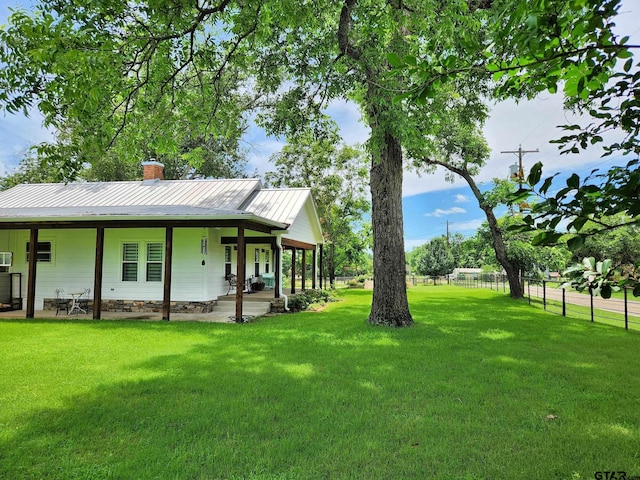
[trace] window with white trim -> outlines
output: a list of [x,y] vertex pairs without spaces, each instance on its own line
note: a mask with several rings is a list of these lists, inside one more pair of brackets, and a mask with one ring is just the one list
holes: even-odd
[[147,243],[146,268],[146,281],[151,282],[158,282],[162,281],[163,259],[163,243]]
[[[36,255],[37,262],[52,262],[52,243],[49,241],[45,241],[43,242],[37,242]],[[26,242],[26,262],[30,262],[29,261],[30,242]]]
[[260,249],[256,247],[254,255],[254,273],[255,277],[259,277],[260,275]]
[[0,252],[0,266],[3,267],[10,267],[12,264],[12,253],[10,252]]
[[269,273],[270,271],[270,257],[271,253],[270,249],[266,249],[265,254],[265,273]]
[[123,243],[122,258],[122,281],[127,282],[134,282],[138,280],[138,269],[139,247],[138,242],[134,243]]
[[230,245],[226,245],[225,248],[225,268],[225,278],[229,278],[228,277],[232,272],[232,248]]

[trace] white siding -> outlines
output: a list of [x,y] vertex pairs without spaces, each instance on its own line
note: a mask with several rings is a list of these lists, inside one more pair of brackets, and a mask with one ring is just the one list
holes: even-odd
[[[105,232],[105,255],[103,271],[103,299],[146,300],[163,300],[163,282],[146,282],[144,257],[146,242],[158,242],[165,243],[165,229],[112,229]],[[215,291],[207,288],[208,269],[216,262],[212,260],[211,241],[209,245],[209,254],[206,258],[200,252],[200,241],[207,232],[199,228],[175,228],[173,234],[172,280],[171,301],[199,301],[216,299]],[[122,242],[140,242],[140,261],[138,282],[122,282],[121,277],[121,260]],[[204,258],[206,265],[201,265]]]
[[283,234],[283,238],[287,238],[308,243],[315,244],[322,242],[322,237],[310,198],[305,203],[304,208],[302,208],[296,217],[287,234]]
[[[163,282],[146,282],[145,275],[146,244],[150,242],[165,244],[165,229],[156,228],[154,229],[105,229],[103,272],[102,297],[105,300],[111,299],[130,300],[163,300]],[[138,278],[136,282],[122,280],[122,249],[124,243],[139,243],[138,270]],[[176,242],[176,231],[174,231],[174,246]]]
[[220,244],[221,229],[210,229],[209,234],[209,249],[207,261],[207,292],[208,298],[214,299],[227,292],[226,282],[224,279],[224,246]]
[[11,251],[10,238],[10,232],[5,230],[0,230],[0,251],[4,252],[9,251]]
[[[42,309],[43,298],[50,298],[55,296],[55,289],[62,288],[67,292],[81,291],[85,288],[93,288],[95,248],[95,231],[91,230],[71,229],[73,230],[39,230],[38,242],[52,242],[52,262],[37,262],[35,309]],[[26,260],[26,245],[30,238],[28,229],[15,232],[12,250],[14,254],[14,263],[11,272],[21,272],[23,276],[22,289],[22,296],[25,300],[27,295],[28,264]]]
[[[146,266],[146,243],[153,242],[165,243],[165,229],[105,229],[102,298],[126,300],[163,300],[163,281],[147,282],[145,278]],[[38,262],[37,267],[35,309],[42,309],[44,298],[52,298],[57,287],[69,292],[80,291],[85,288],[93,289],[95,257],[95,231],[87,229],[69,230],[40,230],[38,241],[52,241],[52,262]],[[222,291],[222,278],[223,259],[215,249],[211,249],[203,267],[199,244],[203,234],[202,229],[185,229],[174,229],[172,272],[172,301],[198,301],[215,299]],[[14,265],[11,271],[23,273],[23,299],[27,294],[28,265],[26,261],[26,244],[29,240],[29,230],[15,232],[12,244],[7,249],[14,252]],[[135,283],[122,281],[122,245],[126,242],[139,242],[138,279]],[[210,278],[221,278],[207,287],[207,271],[217,271]],[[7,234],[2,232],[0,243]],[[210,242],[210,247],[217,243]]]

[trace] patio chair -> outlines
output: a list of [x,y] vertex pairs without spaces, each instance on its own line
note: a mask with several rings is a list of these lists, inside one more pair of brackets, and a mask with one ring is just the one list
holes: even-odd
[[232,289],[237,289],[237,276],[234,274],[228,274],[226,278],[229,284],[227,294],[228,296],[231,290]]
[[79,304],[80,309],[85,310],[83,311],[88,312],[89,306],[89,300],[91,289],[89,288],[85,288],[82,295],[79,299],[78,306]]
[[54,304],[56,308],[56,316],[59,314],[60,310],[64,310],[67,314],[69,310],[70,299],[64,298],[64,289],[55,289],[55,295]]
[[262,276],[262,280],[264,281],[265,285],[265,289],[274,289],[275,281],[275,274],[273,273],[263,273]]

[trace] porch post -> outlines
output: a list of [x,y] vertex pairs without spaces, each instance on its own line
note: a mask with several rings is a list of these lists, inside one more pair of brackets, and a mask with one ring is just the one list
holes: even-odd
[[320,289],[323,289],[324,272],[323,269],[323,244],[319,244],[319,268],[320,274],[319,279]]
[[101,308],[102,286],[103,264],[104,242],[104,227],[97,227],[96,232],[95,261],[94,273],[93,302],[93,319],[98,320],[101,318]]
[[306,290],[306,249],[302,249],[301,268],[302,272],[301,273],[301,288],[303,292]]
[[296,270],[296,248],[292,246],[292,259],[291,274],[292,278],[291,279],[291,294],[295,294],[295,290]]
[[280,287],[281,278],[282,252],[282,246],[276,242],[276,248],[274,249],[275,253],[275,266],[274,271],[275,275],[274,296],[276,298],[280,298],[281,294]]
[[33,319],[35,310],[35,298],[37,262],[37,253],[38,229],[32,228],[30,231],[29,258],[28,275],[28,286],[27,295],[26,316],[27,319]]
[[243,319],[243,292],[246,279],[246,254],[245,233],[244,226],[238,226],[237,245],[237,275],[236,296],[235,321],[241,323]]
[[317,252],[315,248],[312,251],[312,289],[316,289],[317,266]]
[[164,282],[163,301],[163,314],[162,319],[170,322],[171,298],[171,283],[172,261],[173,227],[166,227],[165,248]]

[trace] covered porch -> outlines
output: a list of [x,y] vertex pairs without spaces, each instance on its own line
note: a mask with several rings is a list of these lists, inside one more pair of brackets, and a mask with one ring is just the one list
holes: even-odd
[[[237,323],[235,304],[236,299],[235,295],[224,295],[218,298],[218,302],[211,312],[205,313],[171,313],[171,321],[189,321],[209,323]],[[34,317],[26,317],[26,310],[0,311],[0,319],[23,319],[28,318],[58,321],[71,321],[90,320],[94,319],[92,312],[68,315],[64,310],[57,315],[55,309],[48,309],[44,310],[34,310]],[[260,317],[271,312],[271,304],[274,299],[273,291],[262,291],[244,295],[242,310],[245,321]],[[100,319],[114,321],[127,320],[159,321],[164,320],[162,311],[154,312],[130,312],[122,311],[118,312],[108,311],[103,311]],[[286,296],[291,295],[291,289],[285,288],[281,294]]]
[[[144,316],[151,318],[159,316],[163,320],[192,319],[195,314],[185,313],[174,307],[176,299],[172,283],[176,267],[174,263],[174,231],[178,229],[182,231],[205,228],[223,228],[236,230],[237,236],[221,238],[221,245],[233,244],[237,259],[233,273],[239,278],[251,278],[255,272],[248,267],[253,263],[247,255],[248,245],[269,244],[273,253],[274,263],[273,267],[274,284],[272,288],[258,292],[249,292],[242,288],[235,288],[221,299],[222,302],[233,300],[235,317],[239,322],[248,315],[255,315],[245,311],[245,303],[267,302],[284,294],[282,280],[282,253],[286,248],[313,252],[313,279],[307,279],[314,289],[316,285],[316,245],[305,244],[281,237],[278,226],[249,221],[235,220],[203,220],[189,221],[168,219],[163,221],[120,221],[46,222],[13,222],[0,224],[0,228],[7,230],[28,230],[28,263],[24,281],[26,285],[24,310],[15,310],[11,315],[26,318],[44,318],[53,316],[46,310],[39,310],[36,316],[36,281],[39,265],[37,248],[41,231],[61,230],[92,231],[95,241],[90,261],[93,266],[93,281],[90,285],[89,309],[84,308],[93,319]],[[140,229],[141,227],[163,232],[162,276],[158,278],[163,295],[161,300],[155,303],[162,307],[150,312],[111,312],[106,306],[111,298],[104,298],[103,272],[105,268],[105,231],[116,230]],[[216,302],[217,295],[212,297],[211,303]],[[229,316],[225,312],[223,320]],[[48,270],[56,267],[49,265]],[[246,234],[252,231],[254,236]],[[222,269],[221,263],[217,268]]]

